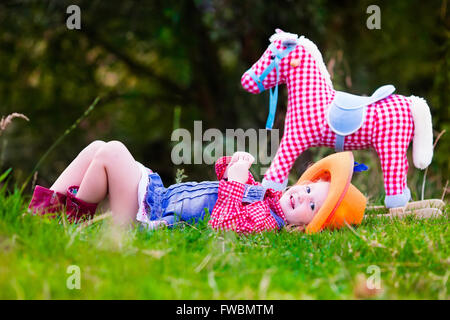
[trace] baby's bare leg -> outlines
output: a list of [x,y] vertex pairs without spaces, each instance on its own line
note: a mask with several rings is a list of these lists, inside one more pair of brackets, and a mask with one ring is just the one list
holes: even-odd
[[51,190],[56,191],[60,193],[66,194],[67,188],[71,186],[75,185],[79,186],[94,156],[99,149],[107,143],[103,141],[98,140],[91,143],[81,151],[78,155],[70,164],[61,174],[50,188]]
[[134,222],[138,208],[138,186],[141,176],[140,168],[126,147],[120,141],[111,141],[102,146],[96,153],[84,176],[77,194],[77,197],[89,203],[99,203],[109,194],[110,205],[114,221],[120,225]]

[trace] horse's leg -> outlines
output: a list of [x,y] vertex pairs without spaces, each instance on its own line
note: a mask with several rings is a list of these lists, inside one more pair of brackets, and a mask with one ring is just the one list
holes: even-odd
[[267,171],[264,176],[263,185],[268,188],[272,188],[276,190],[284,190],[287,184],[287,177],[295,161],[300,155],[305,150],[309,147],[303,142],[307,140],[289,130],[283,136],[279,147],[269,169]]
[[[385,192],[386,192],[385,205],[387,208],[404,207],[411,198],[410,191],[406,184],[408,167],[407,152],[407,145],[394,146],[393,141],[387,141],[384,139],[379,139],[374,146],[379,156],[383,173]],[[389,138],[392,136],[386,134],[384,137]]]

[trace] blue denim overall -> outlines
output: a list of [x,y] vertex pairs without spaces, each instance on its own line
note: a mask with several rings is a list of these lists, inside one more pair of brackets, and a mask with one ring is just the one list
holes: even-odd
[[[217,201],[219,181],[190,182],[175,184],[165,188],[161,179],[157,173],[154,172],[149,174],[149,183],[145,197],[146,203],[146,209],[149,219],[153,221],[162,219],[166,221],[169,227],[172,227],[181,221],[192,223],[196,223],[200,220],[203,220],[207,211],[211,214]],[[246,184],[242,203],[250,203],[263,200],[266,189],[262,186]],[[283,219],[270,210],[280,229],[285,225]]]

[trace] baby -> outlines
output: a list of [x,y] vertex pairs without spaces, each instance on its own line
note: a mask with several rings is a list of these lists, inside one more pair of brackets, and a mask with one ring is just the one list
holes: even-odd
[[[231,158],[222,178],[219,171],[218,178],[220,178],[217,202],[212,212],[209,223],[213,228],[224,229],[232,229],[238,232],[259,232],[264,230],[279,229],[287,224],[300,225],[307,225],[313,218],[324,202],[328,194],[329,182],[312,183],[293,186],[284,192],[263,188],[260,183],[255,182],[249,171],[250,167],[254,160],[253,156],[245,152],[236,152]],[[251,202],[245,199],[245,194],[252,190],[260,190],[261,198]],[[228,159],[224,158],[218,160],[219,167],[222,162],[227,163]]]
[[171,227],[184,222],[196,222],[203,219],[207,210],[212,214],[208,224],[213,228],[219,230],[233,230],[239,233],[252,233],[280,229],[288,225],[306,226],[311,221],[326,199],[330,183],[324,181],[292,186],[284,192],[264,188],[261,184],[255,181],[249,170],[254,160],[253,156],[245,152],[237,152],[231,157],[223,157],[217,160],[215,167],[218,181],[188,182],[171,185],[166,188],[158,174],[134,160],[127,148],[121,142],[113,141],[106,143],[102,141],[94,141],[81,152],[63,172],[49,189],[40,186],[36,186],[29,208],[34,213],[44,214],[61,212],[65,207],[69,221],[76,222],[93,217],[98,203],[108,196],[113,218],[117,224],[124,225],[137,222],[150,229],[166,226]]

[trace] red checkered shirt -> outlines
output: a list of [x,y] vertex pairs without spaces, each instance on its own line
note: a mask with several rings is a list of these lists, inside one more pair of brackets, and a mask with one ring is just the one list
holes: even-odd
[[[278,224],[270,212],[270,209],[286,222],[284,214],[279,203],[282,193],[281,191],[275,191],[271,189],[266,190],[263,200],[250,203],[243,203],[242,201],[244,196],[245,184],[234,181],[228,181],[222,178],[231,159],[229,156],[218,159],[215,165],[216,174],[219,180],[218,199],[211,215],[209,225],[217,230],[232,230],[241,233],[255,233],[270,230],[275,230],[279,228]],[[256,182],[250,172],[249,173],[247,184],[256,185],[262,185]]]

